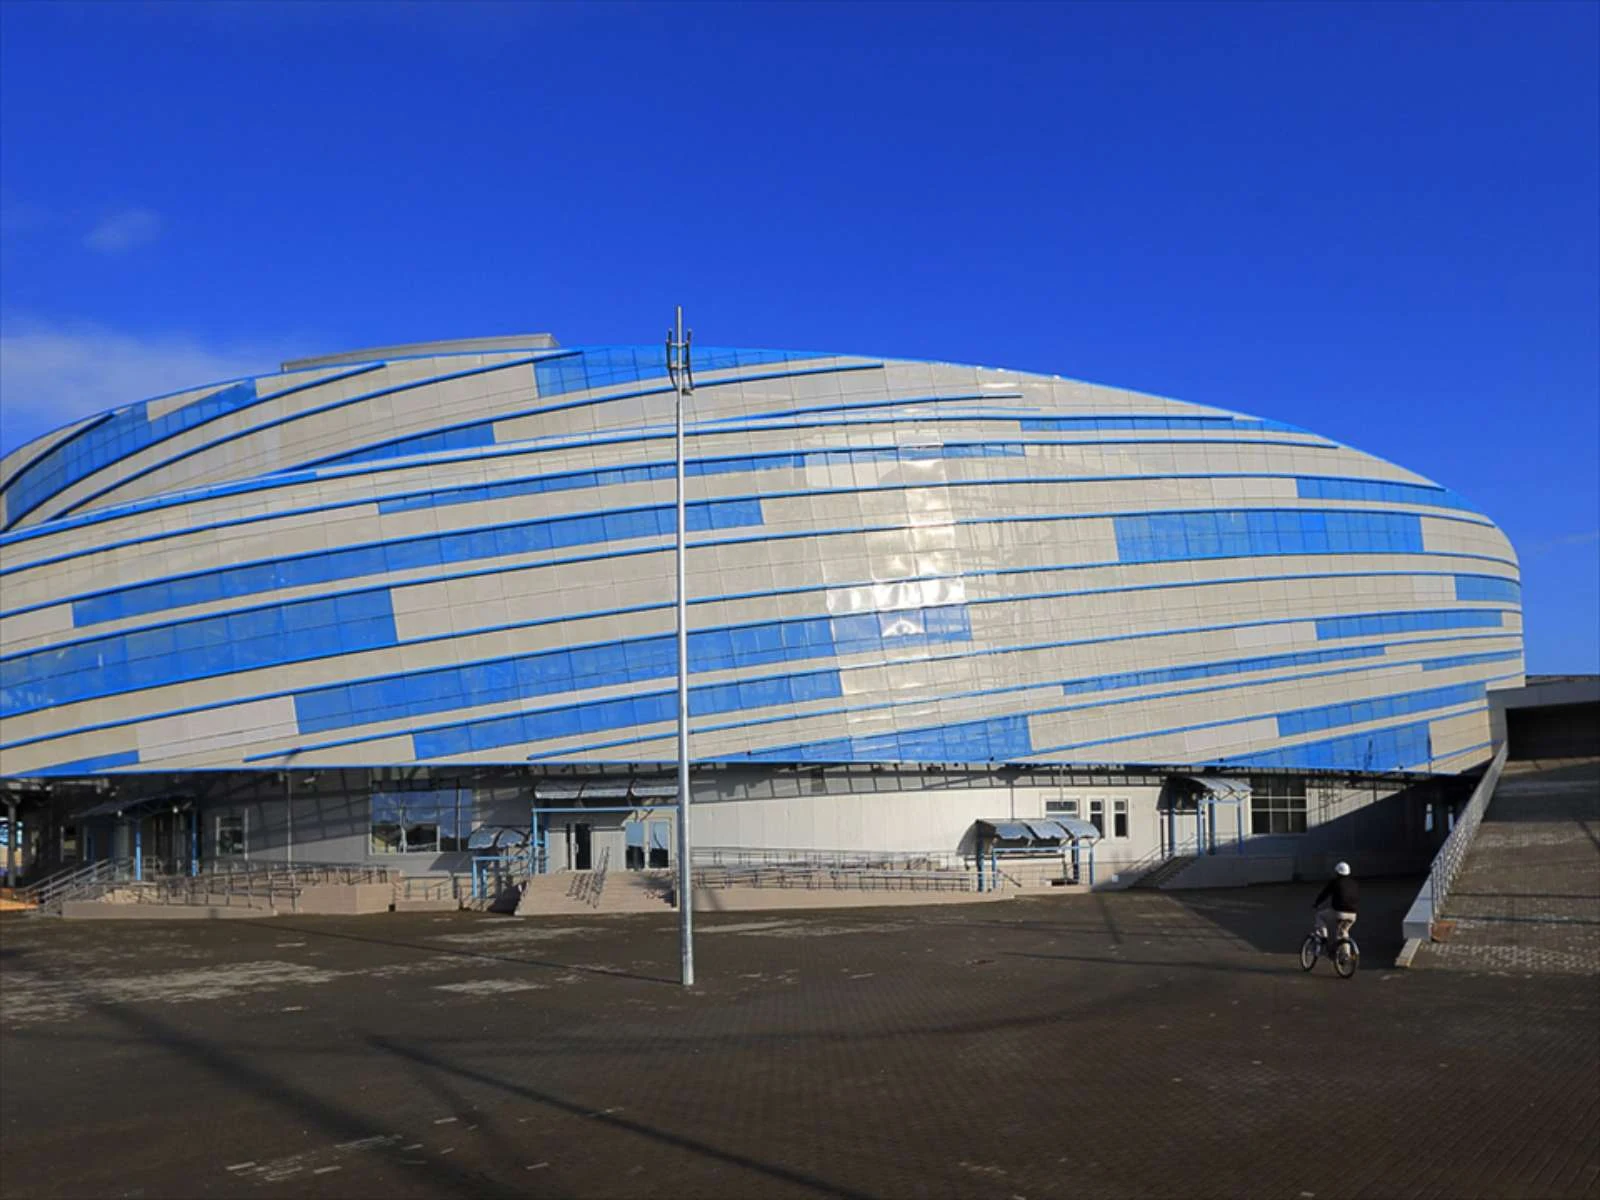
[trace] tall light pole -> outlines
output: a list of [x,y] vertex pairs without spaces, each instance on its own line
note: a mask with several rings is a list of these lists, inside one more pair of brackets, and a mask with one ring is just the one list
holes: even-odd
[[685,333],[682,305],[676,307],[674,329],[668,331],[666,351],[668,373],[675,390],[676,565],[677,719],[678,796],[677,811],[677,850],[680,933],[681,984],[686,987],[694,984],[689,762],[688,647],[687,628],[685,466],[684,443],[685,409],[693,393],[691,353],[692,331]]

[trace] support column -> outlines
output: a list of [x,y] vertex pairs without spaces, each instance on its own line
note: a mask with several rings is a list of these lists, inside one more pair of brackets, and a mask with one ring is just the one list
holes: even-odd
[[198,808],[190,808],[190,876],[196,876],[199,872],[200,846]]
[[6,882],[9,887],[16,887],[16,853],[18,839],[17,805],[14,799],[7,799],[7,806]]
[[134,862],[134,879],[142,882],[142,820],[136,818],[133,822]]

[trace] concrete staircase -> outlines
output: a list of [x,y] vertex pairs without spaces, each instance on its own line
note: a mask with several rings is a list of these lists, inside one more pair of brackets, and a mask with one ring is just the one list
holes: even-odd
[[671,871],[612,873],[604,872],[565,872],[530,877],[515,910],[518,916],[591,915],[673,911],[672,895],[674,883]]
[[1197,855],[1177,855],[1163,861],[1144,874],[1129,886],[1132,889],[1161,889],[1173,881],[1197,860]]

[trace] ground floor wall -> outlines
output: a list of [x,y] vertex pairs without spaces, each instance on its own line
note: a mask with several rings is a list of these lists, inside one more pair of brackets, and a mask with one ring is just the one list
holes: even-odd
[[[938,856],[945,865],[971,866],[993,846],[979,843],[979,823],[1070,817],[1100,830],[1092,852],[1094,883],[1122,887],[1173,855],[1196,855],[1186,886],[1253,878],[1239,861],[1250,858],[1265,879],[1321,874],[1338,858],[1350,859],[1364,875],[1417,869],[1431,858],[1465,792],[1460,780],[1237,775],[1196,784],[1193,777],[1132,770],[1082,771],[1016,768],[752,768],[698,770],[694,778],[693,838],[697,864],[756,852]],[[496,852],[468,848],[499,831],[511,842],[535,841],[544,851],[547,871],[667,868],[677,860],[677,828],[669,778],[596,773],[574,779],[522,772],[397,770],[171,776],[84,799],[67,797],[40,812],[40,842],[61,862],[141,856],[156,870],[212,869],[233,863],[362,864],[389,866],[411,876],[471,872],[475,855]],[[1071,859],[1067,847],[1003,846],[1001,861],[1013,878],[1035,881],[1063,875]],[[1079,850],[1085,873],[1091,858],[1086,843]]]

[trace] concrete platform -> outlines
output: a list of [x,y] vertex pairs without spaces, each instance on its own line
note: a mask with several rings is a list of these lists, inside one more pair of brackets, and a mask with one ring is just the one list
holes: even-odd
[[277,915],[273,909],[230,906],[169,905],[106,902],[102,901],[68,901],[63,904],[61,916],[68,920],[159,921],[176,921],[222,919],[265,918]]

